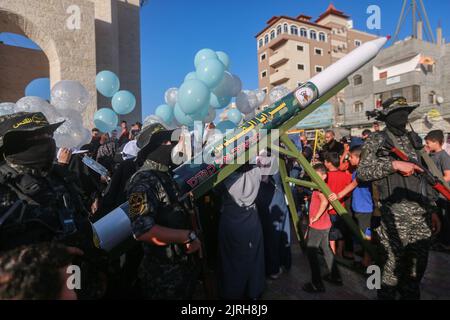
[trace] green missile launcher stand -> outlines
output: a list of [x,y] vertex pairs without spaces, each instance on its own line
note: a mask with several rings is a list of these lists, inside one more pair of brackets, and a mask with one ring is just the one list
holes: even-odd
[[[295,159],[301,165],[312,181],[304,181],[289,177],[287,171],[286,166],[284,161],[280,159],[279,164],[279,169],[291,216],[296,233],[297,238],[302,248],[305,249],[304,235],[299,227],[299,220],[295,204],[290,185],[291,183],[296,185],[319,190],[327,197],[332,193],[327,185],[316,173],[311,165],[290,139],[286,133],[299,122],[348,85],[348,79],[341,82],[305,109],[278,128],[280,136],[272,137],[269,132],[269,141],[273,142],[279,137],[286,149],[272,144],[271,148],[279,153]],[[373,247],[368,241],[364,239],[363,234],[344,207],[343,207],[338,200],[331,202],[331,204],[339,216],[341,216],[353,234],[378,264],[378,258]],[[194,198],[198,198],[206,192],[219,184],[231,174],[239,168],[242,164],[229,164],[212,179],[197,189],[193,191]],[[249,160],[249,154],[256,154],[257,148],[256,144],[250,147],[245,153],[238,157],[238,163],[246,163],[242,160]],[[340,259],[340,262],[346,263]]]

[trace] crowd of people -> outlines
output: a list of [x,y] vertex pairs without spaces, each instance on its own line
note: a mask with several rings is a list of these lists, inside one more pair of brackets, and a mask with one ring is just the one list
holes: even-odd
[[[66,148],[57,149],[52,134],[61,123],[49,124],[42,114],[22,112],[0,117],[0,299],[90,299],[113,298],[190,299],[198,296],[202,284],[207,298],[236,299],[260,299],[264,294],[266,279],[276,280],[291,268],[291,221],[277,161],[285,161],[291,178],[311,179],[296,159],[276,156],[270,149],[260,150],[255,165],[243,164],[223,182],[196,200],[192,195],[182,195],[173,177],[173,170],[178,166],[172,161],[174,150],[183,153],[186,147],[182,136],[174,142],[173,131],[156,122],[145,126],[138,122],[129,127],[126,121],[121,122],[121,132],[102,133],[94,127],[91,141],[76,152]],[[406,129],[407,117],[414,108],[401,97],[386,101],[371,130],[365,130],[360,137],[345,137],[338,141],[332,129],[325,132],[325,145],[315,154],[306,136],[300,135],[300,149],[318,176],[325,181],[331,192],[327,197],[322,191],[297,186],[292,189],[305,236],[306,254],[311,270],[311,279],[302,289],[313,294],[326,291],[322,280],[341,287],[345,281],[341,276],[335,257],[353,260],[355,267],[364,269],[375,263],[374,258],[360,246],[348,225],[332,205],[338,200],[352,217],[366,239],[379,249],[383,273],[379,299],[420,298],[419,284],[425,271],[430,247],[449,250],[450,234],[447,199],[439,195],[423,177],[423,162],[436,180],[446,186],[450,178],[450,157],[445,150],[443,131],[437,130],[427,133],[424,149],[417,134]],[[133,237],[114,250],[107,252],[99,248],[97,236],[91,226],[127,201],[129,219]],[[81,269],[80,285],[67,286],[71,274],[67,270],[74,265]],[[95,160],[109,172],[104,176],[85,163],[85,156]],[[393,147],[403,150],[414,162],[398,158],[391,152]],[[320,256],[324,258],[328,273],[322,276]],[[380,121],[386,124],[385,130],[380,130]]]

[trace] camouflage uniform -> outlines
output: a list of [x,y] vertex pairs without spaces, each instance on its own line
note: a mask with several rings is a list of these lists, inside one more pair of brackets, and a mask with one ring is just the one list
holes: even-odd
[[[420,177],[415,175],[404,177],[393,169],[392,160],[399,160],[383,147],[385,143],[385,139],[389,139],[385,131],[375,132],[367,139],[362,149],[361,160],[357,170],[358,179],[362,181],[373,181],[380,195],[381,225],[376,231],[380,239],[379,252],[382,263],[382,286],[378,293],[379,299],[395,299],[397,291],[403,299],[420,299],[420,282],[426,269],[431,240],[431,213],[433,209],[431,201],[432,190]],[[419,160],[419,158],[407,134],[400,136],[393,136],[400,147],[411,159]]]
[[[137,238],[149,231],[155,224],[176,229],[191,229],[190,215],[193,205],[188,198],[182,202],[178,200],[180,196],[178,187],[168,172],[168,167],[147,159],[139,171],[131,178],[127,191],[130,208],[129,213],[134,237]],[[192,255],[186,254],[184,245],[172,244],[164,246],[157,246],[143,241],[144,257],[140,266],[138,275],[143,296],[148,299],[189,299],[193,295],[199,274],[199,268]]]

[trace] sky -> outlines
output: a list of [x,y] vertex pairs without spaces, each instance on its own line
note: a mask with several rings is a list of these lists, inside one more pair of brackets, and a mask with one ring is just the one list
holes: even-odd
[[[193,60],[196,52],[204,47],[226,52],[231,59],[231,72],[238,75],[242,80],[244,89],[254,89],[258,87],[257,50],[255,35],[266,26],[266,21],[276,15],[297,16],[301,13],[317,18],[329,6],[330,0],[156,0],[150,0],[141,10],[141,69],[143,117],[152,114],[157,106],[164,103],[164,92],[171,87],[179,87],[187,73],[194,70]],[[353,20],[354,28],[379,35],[394,35],[403,0],[333,0],[335,7],[350,16]],[[444,37],[450,40],[450,23],[445,19],[450,10],[450,0],[423,0],[434,32],[441,19]],[[370,15],[366,12],[369,5],[378,5],[381,10],[381,30],[367,30],[366,21]],[[411,33],[411,14],[400,32],[400,38],[404,38]],[[23,40],[10,36],[5,37],[0,34],[0,40],[14,44],[26,44]],[[30,91],[44,94],[49,85],[43,82]]]

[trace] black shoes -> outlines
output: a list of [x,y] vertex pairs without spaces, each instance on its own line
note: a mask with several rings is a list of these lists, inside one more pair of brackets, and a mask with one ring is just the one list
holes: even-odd
[[321,293],[325,292],[325,287],[322,285],[315,285],[312,283],[306,283],[302,288],[305,292],[312,293]]
[[325,276],[324,275],[323,279],[328,282],[334,285],[339,286],[343,286],[343,282],[341,278],[339,277],[333,277],[329,274]]

